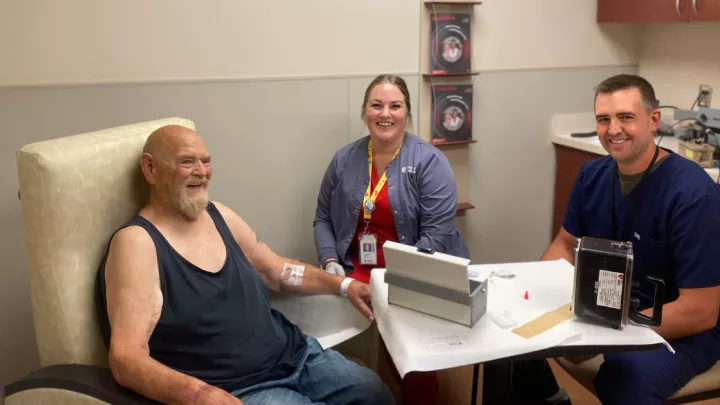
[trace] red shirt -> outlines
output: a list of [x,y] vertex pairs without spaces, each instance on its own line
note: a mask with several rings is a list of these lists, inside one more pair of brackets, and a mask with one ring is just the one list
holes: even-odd
[[[373,268],[385,268],[384,256],[382,248],[383,243],[388,240],[398,242],[399,238],[395,227],[387,189],[387,182],[379,193],[375,201],[375,209],[372,213],[370,223],[366,232],[375,235],[377,239],[377,265],[361,265],[359,257],[359,241],[365,228],[364,211],[361,205],[355,235],[348,251],[348,255],[352,262],[354,267],[354,272],[348,276],[364,283],[369,283],[370,277],[370,273]],[[372,170],[371,187],[371,192],[373,191],[381,176],[377,174],[377,170]]]

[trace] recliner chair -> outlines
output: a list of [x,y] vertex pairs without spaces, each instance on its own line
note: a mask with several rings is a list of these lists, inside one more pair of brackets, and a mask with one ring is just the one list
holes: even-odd
[[[42,368],[5,387],[5,405],[36,404],[129,404],[156,403],[116,384],[108,367],[107,350],[101,338],[94,296],[97,269],[112,234],[134,214],[147,198],[147,188],[139,168],[139,160],[145,140],[155,129],[168,124],[179,124],[194,129],[194,122],[181,118],[168,118],[55,139],[26,145],[17,154],[21,202],[26,238],[33,318],[40,361]],[[322,300],[340,300],[333,307],[349,311],[313,329],[313,322],[286,315],[300,326],[304,333],[339,344],[347,339],[347,328],[367,328],[368,322],[341,297],[285,297],[277,303],[280,310],[294,306],[287,300],[300,299],[298,306],[309,312],[316,303],[319,310],[328,304]]]

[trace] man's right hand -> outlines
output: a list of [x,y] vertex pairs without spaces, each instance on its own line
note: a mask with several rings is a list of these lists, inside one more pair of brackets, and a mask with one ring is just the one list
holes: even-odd
[[242,402],[223,389],[210,385],[205,385],[199,389],[195,397],[194,405],[243,405]]

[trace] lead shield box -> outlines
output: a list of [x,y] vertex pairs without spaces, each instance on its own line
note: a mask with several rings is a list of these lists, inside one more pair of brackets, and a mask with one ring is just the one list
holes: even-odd
[[385,281],[388,285],[388,297],[389,303],[434,316],[471,327],[484,315],[487,309],[488,281],[479,282],[468,279],[468,266],[471,260],[389,241],[383,245],[386,268]]
[[633,297],[633,282],[639,282],[643,280],[634,280],[633,269],[635,264],[633,246],[631,242],[624,242],[592,237],[583,237],[576,240],[575,255],[575,271],[573,292],[572,311],[580,318],[621,330],[627,325],[629,320],[639,324],[657,326],[661,324],[665,285],[663,280],[652,276],[646,276],[647,280],[655,284],[655,291],[652,317],[645,316],[638,310],[639,300]]

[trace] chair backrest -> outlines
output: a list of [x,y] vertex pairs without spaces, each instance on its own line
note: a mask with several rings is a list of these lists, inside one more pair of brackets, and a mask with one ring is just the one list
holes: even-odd
[[139,167],[139,161],[144,143],[153,130],[172,123],[194,129],[194,122],[180,118],[168,118],[44,141],[26,145],[17,152],[17,159],[23,220],[26,235],[27,255],[33,318],[39,355],[42,366],[71,363],[82,364],[107,365],[107,350],[101,337],[94,297],[94,287],[98,267],[113,233],[133,215],[145,201],[148,189]]

